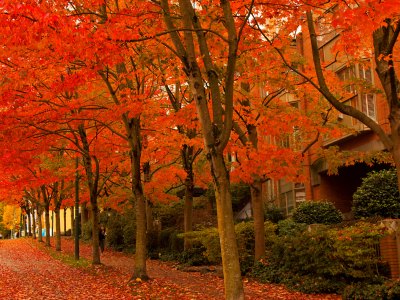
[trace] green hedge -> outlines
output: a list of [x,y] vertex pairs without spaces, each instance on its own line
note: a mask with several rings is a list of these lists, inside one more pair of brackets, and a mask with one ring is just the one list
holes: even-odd
[[354,282],[365,282],[374,283],[378,277],[381,282],[380,271],[376,269],[382,262],[380,257],[376,257],[374,246],[378,244],[380,239],[390,233],[385,227],[361,222],[354,226],[343,229],[334,229],[322,228],[312,233],[304,231],[296,235],[287,235],[276,240],[266,258],[257,262],[251,272],[252,276],[263,282],[272,282],[285,284],[290,288],[301,292],[312,293],[339,292],[343,290],[345,286]]
[[395,169],[391,169],[389,170],[384,170],[377,172],[368,173],[366,178],[364,178],[362,184],[353,195],[353,205],[352,210],[356,219],[358,219],[363,217],[380,216],[384,218],[400,218],[400,199],[398,185],[397,174]]
[[[221,263],[221,252],[218,228],[208,228],[200,231],[195,231],[178,235],[183,238],[186,237],[205,248],[204,255],[207,259],[209,261],[213,263]],[[243,261],[247,260],[249,256],[253,256],[254,254],[255,241],[254,232],[254,221],[248,222],[235,225],[235,231],[237,239],[240,260]],[[270,248],[277,238],[276,233],[277,225],[276,225],[268,221],[264,223],[265,231],[266,247]]]
[[317,202],[311,201],[305,201],[300,204],[293,212],[293,219],[296,223],[315,224],[323,224],[327,225],[339,223],[343,221],[342,214],[338,211],[337,211],[332,203],[327,201],[321,201]]
[[395,300],[400,299],[400,280],[393,281],[389,280],[381,284],[377,284],[359,283],[349,286],[345,288],[342,294],[344,300],[362,299],[367,300]]

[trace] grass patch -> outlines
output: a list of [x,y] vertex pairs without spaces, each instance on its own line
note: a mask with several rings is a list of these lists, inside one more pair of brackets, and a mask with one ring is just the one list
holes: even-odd
[[[82,268],[87,267],[92,265],[92,261],[88,259],[80,257],[79,260],[75,260],[75,255],[71,253],[63,251],[55,251],[55,247],[46,247],[41,243],[37,242],[33,242],[34,246],[36,247],[45,253],[58,260],[63,262],[68,265],[75,268]],[[32,243],[32,240],[29,241]]]

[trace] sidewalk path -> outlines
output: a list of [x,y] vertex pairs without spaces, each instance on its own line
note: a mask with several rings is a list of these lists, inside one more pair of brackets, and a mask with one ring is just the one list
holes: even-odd
[[[170,264],[148,259],[147,263],[148,275],[153,279],[161,280],[170,284],[176,284],[181,288],[194,295],[202,295],[201,299],[224,299],[224,285],[223,280],[207,274],[201,275],[197,272],[183,272],[172,268]],[[316,300],[325,299],[338,300],[343,298],[337,295],[311,295],[290,291],[279,285],[275,284],[262,284],[255,281],[244,278],[244,284],[246,299],[293,299],[300,300],[305,299]],[[104,255],[100,257],[103,264],[119,269],[122,272],[132,275],[134,270],[134,259],[133,255],[128,255],[118,252],[113,251],[111,248],[107,248]],[[74,253],[74,241],[68,238],[62,238],[62,249],[67,252]],[[91,246],[86,244],[80,243],[80,256],[92,260],[91,250]],[[56,241],[52,239],[52,246]]]
[[113,286],[104,278],[91,276],[75,268],[72,268],[61,262],[52,258],[38,249],[30,247],[27,243],[22,240],[0,240],[0,299],[10,299],[14,300],[21,299],[107,299],[133,299],[130,295]]

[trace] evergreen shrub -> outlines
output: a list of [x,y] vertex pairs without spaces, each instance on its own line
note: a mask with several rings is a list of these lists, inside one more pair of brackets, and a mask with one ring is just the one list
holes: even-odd
[[377,172],[374,171],[367,174],[367,177],[363,179],[363,181],[361,185],[353,195],[353,206],[352,210],[356,219],[364,217],[365,218],[373,216],[380,216],[384,218],[400,218],[400,201],[397,174],[395,169],[391,169],[389,170],[384,170]]
[[331,202],[325,201],[313,202],[315,201],[307,201],[300,203],[300,205],[294,209],[293,214],[293,219],[296,223],[315,224],[323,224],[327,225],[334,224],[342,222],[343,218],[341,213],[337,210]]
[[92,237],[92,219],[89,219],[83,226],[82,236],[82,240],[85,241],[90,241]]
[[296,235],[283,236],[276,240],[271,251],[267,252],[267,256],[256,263],[250,275],[263,282],[269,282],[285,284],[291,289],[308,293],[341,292],[345,286],[357,282],[375,283],[379,279],[382,283],[381,272],[378,268],[382,262],[382,258],[377,257],[374,246],[378,244],[380,239],[391,233],[386,227],[361,222],[353,226],[342,229],[331,229],[324,227],[312,232],[304,231]]

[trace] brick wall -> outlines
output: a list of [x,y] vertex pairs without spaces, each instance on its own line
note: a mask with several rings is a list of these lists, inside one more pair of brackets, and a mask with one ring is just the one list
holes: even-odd
[[389,274],[386,274],[389,278],[396,279],[400,277],[399,261],[398,256],[396,238],[395,234],[391,234],[393,235],[388,236],[380,240],[380,246],[381,256],[383,256],[385,261],[388,263],[389,269]]

